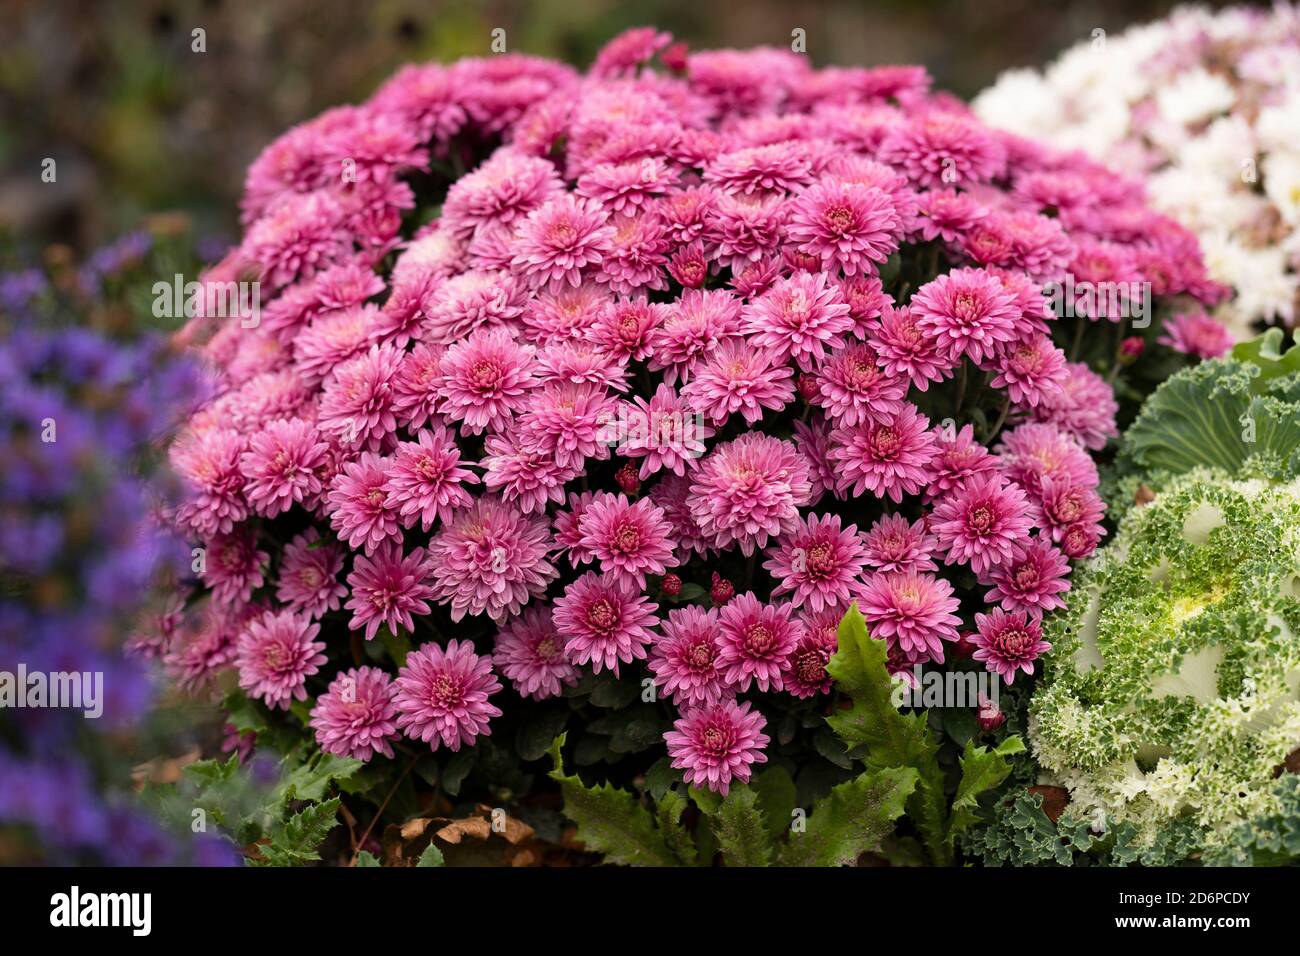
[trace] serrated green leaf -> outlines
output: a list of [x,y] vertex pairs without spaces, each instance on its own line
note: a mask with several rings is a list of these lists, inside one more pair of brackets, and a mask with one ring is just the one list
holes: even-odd
[[840,866],[853,864],[861,853],[878,849],[882,841],[893,833],[895,821],[904,814],[909,798],[914,792],[919,780],[918,772],[912,767],[897,767],[867,772],[835,787],[808,818],[803,832],[792,832],[776,861],[782,866]]
[[655,824],[652,815],[631,794],[605,783],[589,789],[578,777],[565,775],[561,751],[567,735],[561,734],[553,742],[549,751],[554,765],[549,775],[560,784],[564,802],[564,814],[577,825],[577,837],[587,849],[600,854],[610,863],[637,866],[674,866],[679,862]]
[[279,801],[297,800],[318,801],[324,798],[329,788],[335,781],[347,779],[357,773],[364,765],[362,761],[352,758],[319,752],[306,762],[295,769],[284,778],[277,789],[275,799]]
[[773,841],[779,841],[789,829],[792,819],[792,814],[797,802],[795,783],[787,770],[780,766],[770,766],[754,776],[750,784],[758,795],[760,808],[768,825],[769,835]]
[[772,846],[767,823],[759,806],[758,793],[746,784],[733,784],[726,796],[701,808],[709,817],[713,832],[726,865],[734,867],[759,867],[769,865],[772,853]]
[[375,856],[367,851],[363,850],[357,853],[355,866],[358,868],[378,868],[382,866],[381,861]]
[[839,691],[851,699],[852,706],[827,718],[827,722],[849,749],[866,747],[864,762],[869,769],[914,768],[919,776],[907,809],[937,864],[946,866],[951,860],[951,850],[947,842],[947,810],[942,771],[938,763],[938,745],[923,714],[901,714],[893,702],[894,686],[887,669],[886,642],[870,638],[865,620],[854,603],[838,628],[838,649],[826,666]]
[[956,794],[953,800],[949,822],[948,843],[952,844],[957,835],[977,821],[976,808],[979,795],[999,785],[1010,775],[1011,765],[1008,758],[1025,750],[1023,742],[1018,736],[1012,735],[1003,740],[996,748],[979,747],[972,741],[968,741],[960,761],[962,773]]
[[322,803],[309,805],[283,822],[272,827],[269,843],[260,845],[261,864],[272,866],[296,866],[319,862],[319,848],[337,823],[337,813],[341,801],[336,797]]
[[681,863],[690,866],[697,865],[698,860],[696,847],[689,831],[681,822],[681,817],[688,804],[687,798],[675,788],[665,790],[657,800],[655,816],[659,829],[670,849]]
[[433,867],[441,867],[445,865],[445,861],[443,855],[438,847],[431,842],[427,848],[422,852],[416,864],[418,868]]

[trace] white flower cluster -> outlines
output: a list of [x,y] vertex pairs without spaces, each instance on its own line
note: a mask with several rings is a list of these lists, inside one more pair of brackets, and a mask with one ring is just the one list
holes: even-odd
[[1269,10],[1231,8],[1213,12],[1201,7],[1181,7],[1166,19],[1109,37],[1101,31],[1070,49],[1044,71],[1010,70],[974,101],[976,111],[987,123],[1064,148],[1077,148],[1125,172],[1147,174],[1151,203],[1198,232],[1212,277],[1235,290],[1215,315],[1239,337],[1247,337],[1262,325],[1295,326],[1300,295],[1300,6],[1281,2]]

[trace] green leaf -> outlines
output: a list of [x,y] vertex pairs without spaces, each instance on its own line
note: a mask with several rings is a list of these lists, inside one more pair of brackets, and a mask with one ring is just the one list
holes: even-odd
[[276,801],[302,800],[317,801],[323,799],[332,783],[352,777],[364,766],[362,760],[319,752],[286,776],[281,782],[276,792]]
[[916,769],[899,767],[867,772],[832,789],[829,796],[818,804],[813,814],[808,818],[803,832],[793,832],[778,856],[778,864],[785,866],[840,866],[853,864],[861,853],[878,849],[882,841],[893,834],[895,821],[904,814],[909,797],[915,791],[919,778]]
[[458,796],[463,782],[473,768],[477,759],[477,752],[472,750],[462,750],[450,758],[441,773],[440,782],[443,789],[452,796]]
[[357,854],[355,866],[358,868],[377,868],[382,866],[381,861],[372,854],[367,851],[362,850]]
[[782,766],[771,766],[754,776],[751,785],[758,795],[758,803],[768,825],[770,838],[774,841],[779,841],[790,827],[793,811],[797,802],[795,784],[788,771]]
[[994,749],[976,746],[974,741],[968,741],[960,761],[962,775],[952,804],[947,842],[951,845],[957,835],[977,821],[976,808],[979,795],[1001,784],[1012,770],[1008,758],[1026,749],[1020,737],[1012,735],[1006,738]]
[[901,714],[893,702],[894,684],[888,673],[886,642],[869,637],[865,621],[855,603],[843,618],[838,629],[838,649],[826,666],[841,693],[851,698],[852,706],[827,718],[827,722],[849,749],[866,747],[864,762],[869,769],[914,768],[919,775],[907,809],[937,864],[946,865],[952,859],[947,840],[947,810],[942,771],[938,763],[938,745],[923,714]]
[[772,853],[772,846],[767,823],[759,806],[759,794],[745,784],[736,784],[731,787],[727,795],[715,802],[707,801],[709,807],[701,806],[701,810],[708,815],[713,832],[726,865],[734,867],[759,867],[769,865]]
[[421,854],[417,862],[417,867],[442,867],[445,863],[443,855],[438,847],[431,843]]
[[319,862],[319,848],[336,824],[340,800],[336,797],[323,803],[309,805],[282,823],[278,823],[272,827],[269,844],[263,844],[259,848],[262,857],[261,864],[272,866],[295,866]]
[[399,668],[405,666],[407,656],[413,649],[408,635],[404,633],[395,634],[385,625],[379,629],[378,637],[389,657]]
[[516,735],[516,749],[520,759],[528,761],[540,759],[546,755],[551,741],[565,729],[571,710],[562,704],[558,707],[545,710],[532,717],[520,726]]
[[656,803],[656,819],[659,830],[674,855],[685,865],[697,865],[698,859],[696,847],[689,831],[681,822],[681,817],[688,804],[688,799],[675,787],[665,791]]
[[1230,356],[1239,361],[1260,367],[1260,382],[1266,382],[1275,378],[1292,374],[1300,373],[1300,342],[1296,343],[1284,353],[1280,350],[1284,339],[1283,329],[1274,326],[1255,338],[1235,345]]
[[549,751],[555,767],[548,774],[560,784],[564,802],[564,814],[578,826],[577,838],[590,850],[602,854],[608,863],[647,866],[673,866],[680,862],[669,847],[649,811],[631,794],[605,783],[589,789],[578,777],[564,774],[561,750],[567,735],[561,733],[553,742]]

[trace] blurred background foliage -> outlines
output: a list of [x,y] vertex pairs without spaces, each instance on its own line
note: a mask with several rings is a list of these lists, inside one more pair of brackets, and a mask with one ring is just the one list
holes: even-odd
[[[1110,32],[1166,13],[1174,4],[1155,0],[799,0],[488,0],[377,0],[322,2],[284,0],[0,0],[0,245],[31,255],[53,241],[87,251],[137,225],[145,214],[167,209],[189,215],[199,236],[236,238],[235,204],[245,168],[263,146],[286,128],[338,103],[359,101],[403,62],[488,54],[492,29],[505,28],[508,48],[585,65],[608,39],[629,26],[655,24],[695,47],[787,45],[796,26],[806,31],[807,52],[817,64],[923,63],[939,85],[968,98],[1010,66],[1041,64],[1099,27]],[[41,183],[41,164],[47,156],[57,162],[57,182]],[[193,30],[205,30],[205,53],[192,51]]]

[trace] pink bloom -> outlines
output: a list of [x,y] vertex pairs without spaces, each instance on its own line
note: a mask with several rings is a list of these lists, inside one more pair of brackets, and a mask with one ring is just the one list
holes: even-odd
[[782,536],[772,556],[762,565],[777,582],[771,596],[791,594],[790,603],[796,608],[806,605],[814,612],[837,607],[847,607],[850,601],[850,588],[861,576],[865,561],[863,544],[855,524],[842,529],[839,515],[808,515],[790,532]]
[[346,464],[341,472],[333,479],[328,497],[328,505],[331,515],[331,525],[346,543],[353,548],[363,548],[368,555],[387,542],[400,540],[401,535],[396,504],[389,504],[388,482],[391,461],[366,451],[356,461]]
[[1039,623],[1024,610],[1008,613],[1000,608],[992,608],[988,614],[975,614],[978,632],[971,637],[977,648],[971,657],[984,662],[989,671],[1000,675],[1008,685],[1013,683],[1017,670],[1023,670],[1026,674],[1033,675],[1035,661],[1039,655],[1051,649],[1051,644],[1043,640]]
[[403,527],[412,527],[418,518],[424,531],[430,530],[436,518],[446,522],[453,509],[470,505],[473,500],[462,484],[479,484],[479,478],[467,469],[454,440],[444,427],[440,425],[432,429],[421,429],[415,442],[402,442],[398,446],[388,470],[385,486],[387,493],[385,506],[397,509]]
[[512,149],[499,149],[478,167],[455,181],[448,189],[441,216],[443,226],[454,234],[465,235],[485,226],[498,225],[513,225],[535,209],[562,192],[564,184],[553,164],[547,160],[525,155]]
[[837,427],[831,432],[829,457],[837,472],[837,490],[859,495],[868,490],[877,497],[887,497],[899,503],[905,494],[915,494],[928,484],[930,464],[936,453],[934,437],[928,430],[928,420],[917,412],[916,407],[908,402],[899,413],[886,420],[869,419],[852,426]]
[[730,194],[749,196],[788,192],[807,185],[812,180],[812,169],[805,151],[794,142],[782,142],[765,145],[748,146],[717,156],[707,164],[703,180]]
[[974,476],[990,474],[998,469],[998,461],[984,445],[975,441],[973,425],[968,424],[953,435],[951,427],[936,428],[934,432],[939,452],[931,462],[931,479],[924,496],[927,502],[944,497],[962,486]]
[[516,231],[516,252],[511,264],[533,289],[545,285],[557,287],[565,283],[577,288],[583,268],[598,263],[612,248],[614,229],[607,224],[605,212],[599,204],[563,193],[527,215]]
[[794,398],[793,373],[775,354],[746,340],[730,339],[721,344],[700,364],[696,366],[692,379],[682,390],[682,396],[698,411],[716,425],[723,425],[732,413],[739,411],[747,423],[752,425],[762,417],[764,408],[779,411]]
[[522,409],[535,382],[531,366],[533,351],[528,347],[517,343],[505,328],[478,331],[464,341],[450,346],[441,361],[441,401],[439,409],[449,422],[460,421],[462,434],[481,434],[484,430],[503,431],[516,413]]
[[230,532],[236,523],[247,517],[248,509],[243,493],[246,479],[240,469],[241,457],[246,447],[244,438],[232,429],[216,428],[211,430],[184,435],[171,450],[169,459],[183,483],[185,498],[178,511],[178,520],[195,533],[205,535]]
[[510,273],[497,271],[473,270],[453,277],[440,284],[430,298],[427,317],[424,323],[424,338],[432,344],[450,345],[481,328],[508,327],[523,314],[527,293]]
[[1030,505],[1023,490],[997,473],[973,478],[950,495],[941,499],[935,504],[930,524],[940,549],[946,553],[945,564],[968,562],[977,575],[1012,559],[1024,543],[1033,524]]
[[588,338],[597,348],[626,359],[645,360],[650,354],[650,337],[652,332],[666,317],[668,310],[665,305],[633,299],[623,300],[606,308],[601,316],[588,332]]
[[882,516],[863,536],[863,555],[866,568],[872,571],[883,572],[936,571],[937,567],[932,557],[936,544],[934,538],[926,529],[924,521],[919,519],[910,525],[904,516],[895,514]]
[[667,475],[659,480],[650,491],[650,499],[663,510],[666,518],[673,527],[674,540],[684,555],[694,551],[704,556],[710,549],[709,540],[693,516],[691,510],[691,479],[674,475]]
[[724,194],[720,196],[716,205],[710,209],[706,217],[707,226],[704,238],[713,258],[739,272],[778,251],[783,235],[789,205],[783,200],[771,197],[761,200]]
[[939,347],[938,338],[920,328],[918,317],[909,307],[885,310],[872,342],[882,367],[890,374],[908,377],[916,388],[924,393],[932,382],[938,382],[949,376],[958,363]]
[[429,574],[424,548],[417,548],[408,555],[403,555],[400,544],[391,541],[372,554],[355,556],[353,571],[346,577],[352,595],[344,607],[352,613],[349,630],[365,629],[365,640],[372,640],[382,625],[395,635],[403,628],[409,633],[414,630],[413,615],[428,615],[432,610],[425,599],[432,596],[433,589],[428,582]]
[[1111,386],[1083,363],[1068,363],[1059,393],[1044,395],[1032,413],[1034,421],[1053,423],[1070,434],[1088,449],[1096,451],[1102,449],[1110,438],[1118,435],[1116,419],[1118,408]]
[[964,355],[978,363],[1015,338],[1020,311],[1015,302],[996,277],[981,269],[961,268],[939,276],[919,289],[912,297],[910,306],[920,333],[937,340],[941,351],[955,364]]
[[618,422],[610,422],[610,428],[617,428],[613,435],[619,440],[618,453],[629,458],[642,458],[638,475],[643,481],[664,468],[679,476],[685,475],[689,463],[705,454],[705,441],[715,433],[671,386],[661,382],[649,402],[638,395],[632,403],[624,403],[620,408]]
[[272,421],[250,438],[248,451],[241,456],[240,469],[248,481],[244,493],[256,513],[268,517],[274,517],[292,506],[320,493],[322,486],[317,473],[323,464],[328,448],[325,443],[315,441],[316,430],[312,424],[297,417]]
[[599,163],[578,178],[576,189],[578,195],[601,203],[603,207],[615,213],[631,214],[649,205],[655,197],[663,194],[676,184],[679,174],[666,160],[656,157],[645,157],[616,163]]
[[344,565],[344,550],[336,543],[322,540],[317,529],[313,526],[289,541],[285,546],[280,565],[276,599],[313,619],[318,619],[328,612],[339,609],[343,597],[347,595],[347,589],[337,578]]
[[1220,358],[1233,347],[1233,338],[1229,330],[1212,317],[1203,313],[1183,313],[1174,316],[1165,323],[1164,332],[1157,341],[1183,354],[1194,355],[1202,359]]
[[269,553],[258,549],[256,531],[244,525],[227,534],[220,534],[204,541],[204,566],[199,576],[211,589],[214,600],[227,606],[247,603],[255,590],[264,584],[264,570],[270,562]]
[[1006,151],[993,133],[971,116],[934,108],[897,125],[886,137],[880,147],[879,158],[901,170],[918,185],[934,188],[950,185],[970,186],[988,181],[1000,175],[1006,165]]
[[992,388],[1006,388],[1014,405],[1035,407],[1047,396],[1060,391],[1060,382],[1064,379],[1066,359],[1063,351],[1055,347],[1047,335],[1033,335],[1010,346],[995,358],[993,364],[997,373],[990,383]]
[[576,684],[579,678],[579,671],[565,656],[563,639],[554,626],[551,607],[534,605],[526,608],[498,631],[492,662],[513,684],[521,696],[539,700],[558,696],[565,686]]
[[517,421],[517,439],[525,449],[549,456],[562,468],[580,469],[588,459],[604,459],[609,457],[609,447],[606,443],[608,424],[616,415],[616,403],[603,386],[586,383],[576,384],[566,381],[549,383],[533,394]]
[[841,270],[848,276],[875,271],[874,263],[884,262],[897,247],[901,224],[893,203],[883,189],[830,180],[820,181],[804,191],[792,205],[788,228],[790,238],[799,244],[799,249],[818,258],[823,269],[832,273]]
[[376,667],[365,666],[340,672],[331,682],[327,691],[319,697],[311,714],[310,725],[323,752],[369,762],[377,753],[389,758],[395,756],[390,742],[398,738],[396,706],[394,702],[395,689],[388,674]]
[[837,626],[843,615],[841,609],[828,609],[800,621],[801,634],[783,672],[784,690],[797,698],[808,698],[831,691],[834,681],[825,667],[838,648]]
[[816,377],[819,393],[817,402],[836,425],[852,426],[870,418],[889,419],[902,409],[908,381],[880,369],[875,349],[858,342],[851,342],[844,348],[836,351],[826,358]]
[[844,334],[854,326],[848,307],[841,299],[837,287],[827,282],[826,274],[799,273],[790,278],[779,280],[760,297],[741,311],[750,346],[771,350],[775,361],[783,362],[791,357],[804,369],[817,368],[826,350],[844,347]]
[[762,731],[767,722],[758,711],[751,711],[751,704],[727,699],[693,708],[674,723],[674,729],[664,734],[673,767],[685,770],[684,779],[689,784],[703,787],[727,796],[732,779],[747,784],[751,775],[751,765],[766,762],[766,755],[762,751],[770,741]]
[[563,286],[556,290],[542,290],[526,305],[522,320],[530,339],[540,345],[585,338],[589,336],[599,320],[605,315],[613,300],[607,287],[591,282],[584,282],[575,287]]
[[956,243],[971,229],[975,222],[987,215],[988,210],[969,194],[948,188],[923,191],[918,194],[918,200],[920,217],[918,221],[919,238],[925,241],[941,240],[948,243]]
[[398,426],[393,407],[393,384],[402,361],[402,352],[391,344],[372,346],[369,351],[339,365],[326,381],[321,400],[319,415],[319,427],[341,447],[352,450],[359,449],[378,451],[391,442]]
[[552,452],[539,447],[520,445],[514,433],[509,436],[489,435],[485,444],[485,455],[479,464],[485,471],[484,484],[488,490],[500,492],[504,500],[517,504],[525,514],[542,514],[550,502],[563,502],[563,488],[565,483],[582,473],[581,466],[560,465]]
[[725,668],[727,681],[743,692],[753,684],[761,691],[782,690],[782,674],[799,636],[799,627],[791,618],[791,606],[786,604],[763,604],[751,593],[747,592],[726,603],[719,613],[718,630],[720,649],[719,664]]
[[1045,476],[1040,479],[1038,491],[1038,524],[1048,532],[1054,542],[1060,542],[1070,528],[1076,525],[1098,525],[1106,507],[1096,491],[1089,487],[1073,484],[1067,479],[1055,479]]
[[949,581],[928,574],[910,571],[898,573],[883,573],[870,575],[858,597],[861,610],[868,623],[873,637],[887,640],[913,659],[923,655],[942,662],[944,656],[943,641],[956,641],[958,636],[956,628],[960,621],[955,612],[960,604]]
[[580,542],[583,552],[599,561],[604,575],[615,584],[624,585],[628,590],[645,588],[647,574],[661,575],[670,567],[676,566],[680,561],[674,553],[671,530],[663,511],[646,497],[631,504],[625,495],[597,495],[586,508],[579,522]]
[[427,643],[408,655],[394,682],[396,687],[394,703],[398,711],[397,726],[411,739],[429,743],[434,751],[443,746],[456,753],[463,746],[472,745],[478,737],[490,735],[489,721],[502,713],[487,699],[503,688],[491,670],[491,658],[475,654],[473,644],[453,639],[443,648],[434,643]]
[[452,620],[459,621],[467,614],[486,614],[498,623],[517,613],[533,596],[540,596],[558,573],[546,557],[551,543],[546,518],[526,515],[515,506],[490,495],[476,499],[469,508],[456,512],[429,544],[429,575],[433,583],[432,593],[439,603],[450,604]]
[[620,662],[627,663],[646,658],[646,647],[653,641],[652,629],[657,623],[657,605],[648,601],[643,595],[629,592],[593,572],[588,572],[567,587],[563,595],[554,602],[553,621],[560,635],[566,639],[565,655],[576,664],[590,663],[595,674],[606,668],[618,676]]
[[338,200],[326,190],[302,194],[285,194],[249,227],[241,248],[242,259],[257,266],[263,281],[274,291],[299,279],[309,279],[317,272],[348,259],[354,248],[345,223],[346,211]]
[[1008,562],[993,568],[989,576],[993,585],[984,598],[989,602],[999,602],[1010,611],[1024,610],[1037,617],[1050,610],[1066,607],[1059,595],[1069,591],[1069,564],[1065,556],[1049,542],[1038,537],[1022,548],[1021,553]]
[[1033,495],[1039,495],[1041,481],[1044,477],[1082,487],[1095,488],[1099,480],[1096,464],[1070,434],[1054,425],[1030,422],[1002,434],[1001,441],[995,448],[1005,474]]
[[740,316],[741,302],[726,290],[691,290],[684,291],[680,300],[674,304],[663,323],[653,331],[651,338],[652,355],[649,366],[652,371],[666,370],[664,378],[668,384],[689,380],[693,364],[713,351],[726,339],[741,334]]
[[663,624],[663,636],[656,640],[650,651],[649,664],[655,683],[682,708],[714,703],[734,691],[725,675],[725,669],[720,661],[720,646],[718,632],[718,614],[717,610],[688,606],[671,610]]
[[372,344],[370,333],[379,321],[380,310],[372,304],[366,303],[318,316],[292,340],[296,370],[303,379],[314,383],[323,379],[344,362],[357,356]]
[[798,509],[809,502],[811,491],[807,463],[795,447],[787,442],[755,432],[748,432],[732,441],[718,445],[699,465],[691,480],[689,509],[704,536],[721,550],[738,543],[743,554],[750,555],[755,547],[764,548],[770,538],[791,530],[797,525]]
[[239,672],[239,684],[250,696],[261,700],[272,709],[288,709],[292,700],[307,700],[306,678],[318,672],[320,665],[326,663],[325,643],[314,640],[320,632],[320,625],[287,610],[267,613],[248,624],[238,641],[236,662]]

